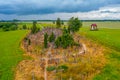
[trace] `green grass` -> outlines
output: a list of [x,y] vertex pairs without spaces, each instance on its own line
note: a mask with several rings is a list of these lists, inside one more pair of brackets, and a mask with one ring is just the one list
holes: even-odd
[[100,74],[96,75],[93,80],[120,80],[120,52],[117,52],[113,50],[110,50],[109,55],[107,55],[108,59],[107,57],[108,61],[108,62]]
[[116,50],[119,51],[120,51],[120,36],[119,38],[120,33],[120,29],[104,29],[106,28],[102,29],[100,27],[99,31],[90,31],[89,28],[83,28],[80,30],[80,34],[86,35],[87,37],[91,38],[95,41],[97,41],[106,46]]
[[[19,23],[19,28],[22,28],[24,24],[25,25],[27,26],[27,28],[31,28],[33,25],[32,21],[31,23]],[[36,23],[37,27],[41,28],[42,27],[41,24],[37,23],[37,25]]]
[[[37,22],[36,26],[41,29],[44,27],[55,27],[56,25],[51,22]],[[19,23],[18,27],[19,25],[19,28],[22,28],[24,24],[25,25],[27,26],[27,28],[31,28],[33,25],[32,21],[31,23],[22,22],[24,23]]]
[[[82,28],[81,28],[79,32],[81,35],[85,36],[90,39],[91,39],[96,42],[101,44],[107,47],[107,49],[108,49],[106,53],[106,57],[108,61],[106,65],[103,69],[100,74],[96,75],[93,79],[94,80],[120,80],[120,36],[119,38],[120,33],[120,29],[116,29],[100,28],[99,26],[99,31],[91,31],[90,32],[89,27],[84,27]],[[104,27],[103,25],[102,27]]]
[[22,53],[23,53],[21,49],[20,48],[20,42],[22,39],[27,33],[27,31],[23,30],[16,30],[18,31],[14,31],[2,32],[1,30],[0,35],[0,80],[13,80],[14,76],[14,72],[15,68],[19,61],[21,61],[23,58]]

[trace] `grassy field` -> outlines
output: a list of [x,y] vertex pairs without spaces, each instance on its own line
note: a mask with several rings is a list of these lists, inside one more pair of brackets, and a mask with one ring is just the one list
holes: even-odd
[[110,22],[106,21],[108,22],[83,22],[83,26],[85,27],[89,27],[92,23],[96,23],[97,24],[99,28],[103,28],[116,29],[120,29],[120,22],[112,22],[108,21]]
[[19,45],[20,47],[20,42],[22,39],[27,33],[27,31],[23,30],[16,30],[18,31],[14,31],[2,32],[1,30],[0,35],[0,80],[13,80],[14,74],[14,70],[19,61],[21,61],[23,58],[22,53],[23,53],[20,48]]
[[[56,25],[51,22],[37,22],[36,26],[41,29],[41,28],[46,27],[55,27]],[[33,25],[33,23],[31,21],[30,23],[22,22],[23,23],[19,23],[18,27],[19,25],[19,28],[22,28],[24,24],[25,25],[27,26],[27,28],[31,28]]]
[[[99,31],[91,31],[90,32],[89,27],[86,26],[82,28],[81,29],[79,33],[82,35],[86,36],[87,38],[91,39],[96,42],[101,44],[107,47],[106,57],[108,60],[107,64],[106,65],[100,74],[96,75],[94,78],[94,80],[120,80],[120,36],[119,38],[120,33],[120,29],[116,29],[116,28],[120,28],[120,26],[117,24],[120,24],[120,23],[116,22],[116,26],[114,24],[115,24],[113,21],[113,23],[111,22],[110,24],[108,23],[106,24],[106,22],[104,23],[100,23],[102,24],[98,23],[101,25],[105,25],[105,26],[100,27],[98,26],[99,27]],[[110,27],[112,29],[108,29],[109,27],[109,26],[107,26],[111,24],[113,24],[111,26],[113,26],[114,27]],[[86,23],[83,24],[85,25],[89,25],[93,22],[89,22],[89,23],[84,24]]]
[[89,28],[83,28],[79,31],[83,33],[82,34],[86,35],[87,37],[91,38],[95,41],[97,41],[104,45],[106,45],[106,46],[116,50],[119,51],[120,51],[120,36],[119,38],[120,33],[120,29],[104,29],[100,28],[99,31],[90,31]]

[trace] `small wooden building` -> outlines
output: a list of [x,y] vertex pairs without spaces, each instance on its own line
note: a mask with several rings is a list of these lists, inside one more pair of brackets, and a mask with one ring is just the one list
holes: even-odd
[[94,31],[98,30],[97,25],[98,24],[91,24],[90,30]]

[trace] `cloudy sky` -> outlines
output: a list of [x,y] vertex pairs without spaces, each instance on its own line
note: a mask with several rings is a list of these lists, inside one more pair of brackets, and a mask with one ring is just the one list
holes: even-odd
[[15,19],[28,20],[32,19],[39,20],[37,19],[43,20],[48,19],[53,20],[59,17],[62,19],[68,19],[73,16],[76,17],[77,17],[83,20],[88,20],[95,19],[93,20],[100,19],[100,20],[107,19],[120,19],[120,0],[0,0],[0,20],[10,20]]

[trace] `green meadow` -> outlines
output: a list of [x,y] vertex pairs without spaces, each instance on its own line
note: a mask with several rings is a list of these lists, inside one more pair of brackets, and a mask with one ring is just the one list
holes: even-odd
[[107,51],[105,57],[106,55],[107,60],[108,60],[106,65],[103,70],[99,74],[95,76],[93,80],[120,80],[120,25],[119,27],[120,22],[100,22],[96,23],[98,24],[99,31],[92,31],[88,30],[90,29],[90,24],[94,22],[86,22],[82,25],[84,25],[83,28],[80,29],[79,34],[84,36],[93,41],[101,44],[106,47]]
[[23,30],[17,30],[15,31],[10,31],[6,32],[0,31],[0,80],[13,80],[14,78],[14,73],[16,66],[19,62],[20,61],[23,59],[23,55],[22,57],[23,52],[20,48],[20,43],[21,41],[27,33],[29,31]]

